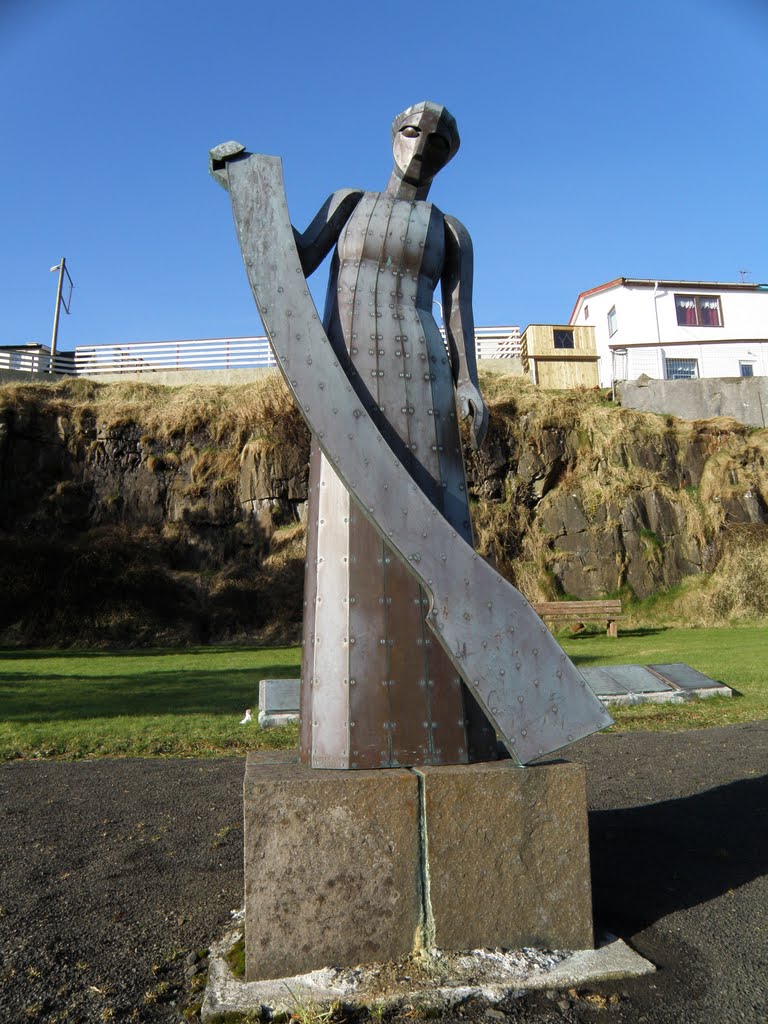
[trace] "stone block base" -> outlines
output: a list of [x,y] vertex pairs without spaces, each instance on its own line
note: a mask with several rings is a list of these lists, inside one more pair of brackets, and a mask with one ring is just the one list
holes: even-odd
[[395,958],[411,952],[421,917],[418,798],[418,780],[406,769],[347,771],[317,770],[298,764],[267,764],[248,756],[244,787],[246,981],[276,978],[303,973],[331,964],[346,965]]
[[422,779],[422,811],[426,824],[429,903],[432,919],[428,943],[442,949],[475,949],[480,947],[574,949],[594,947],[588,838],[585,769],[582,765],[563,762],[520,768],[507,761],[414,769]]
[[264,756],[249,755],[244,786],[246,980],[251,981],[295,975],[328,966],[344,967],[402,957],[420,946],[457,950],[485,947],[583,949],[593,945],[584,767],[560,762],[518,769],[509,761],[425,768],[340,771],[312,769],[298,763],[265,763]]

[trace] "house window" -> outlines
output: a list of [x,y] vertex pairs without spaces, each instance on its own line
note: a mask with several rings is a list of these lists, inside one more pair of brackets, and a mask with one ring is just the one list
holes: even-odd
[[589,305],[585,303],[584,310],[584,319],[588,321],[589,315]]
[[698,378],[698,363],[696,359],[680,358],[665,358],[665,367],[666,379],[673,380],[686,380]]
[[723,326],[720,296],[690,295],[675,294],[675,305],[678,325],[685,326],[698,326],[719,327]]
[[741,361],[739,365],[740,365],[740,377],[754,377],[754,364],[750,362],[745,362]]
[[612,337],[617,331],[617,325],[616,308],[614,305],[609,311],[607,315],[608,328],[609,332],[609,337]]
[[574,349],[574,333],[572,328],[553,328],[553,335],[554,347],[557,349]]

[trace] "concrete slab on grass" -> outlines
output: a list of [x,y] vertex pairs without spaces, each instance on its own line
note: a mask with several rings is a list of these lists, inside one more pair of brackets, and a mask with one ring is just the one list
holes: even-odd
[[288,724],[299,720],[299,709],[300,679],[263,679],[259,681],[258,716],[258,722],[263,727],[268,727]]
[[[622,705],[648,702],[661,703],[680,703],[692,697],[732,696],[732,689],[683,663],[672,663],[660,665],[613,665],[580,669],[590,687],[606,705]],[[300,684],[298,679],[260,680],[258,722],[265,727],[298,721]]]
[[616,706],[644,703],[681,703],[694,697],[703,698],[714,696],[732,696],[732,689],[683,663],[660,665],[614,665],[584,668],[580,670],[587,683],[604,704]]

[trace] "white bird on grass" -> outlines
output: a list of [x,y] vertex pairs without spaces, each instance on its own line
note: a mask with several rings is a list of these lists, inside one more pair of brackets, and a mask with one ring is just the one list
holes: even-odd
[[252,712],[250,708],[245,710],[245,714],[243,718],[239,724],[246,724],[252,721]]

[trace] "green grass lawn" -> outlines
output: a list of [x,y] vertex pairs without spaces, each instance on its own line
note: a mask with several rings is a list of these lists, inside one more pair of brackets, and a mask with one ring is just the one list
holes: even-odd
[[768,627],[747,627],[687,629],[657,627],[645,629],[628,630],[615,639],[593,633],[558,639],[577,667],[597,666],[613,664],[645,664],[683,662],[737,691],[734,696],[697,699],[680,704],[643,704],[609,709],[621,731],[642,729],[671,730],[709,727],[768,718]]
[[[191,648],[183,651],[0,651],[0,759],[119,756],[200,756],[243,755],[246,750],[293,747],[297,741],[296,727],[263,730],[255,723],[239,726],[245,707],[257,708],[259,678],[299,676],[300,648],[238,648]],[[737,690],[739,696],[688,702],[682,705],[641,705],[613,711],[619,729],[678,729],[722,725],[768,717],[768,630],[754,626],[728,629],[652,629],[627,631],[616,640],[595,633],[559,639],[577,666],[682,661]]]
[[239,726],[245,708],[252,707],[255,720],[258,703],[258,681],[262,678],[299,677],[300,648],[218,648],[165,651],[0,651],[0,759],[29,758],[124,756],[198,756],[243,755],[247,750],[291,747],[297,743],[297,727],[263,730],[255,723]]

